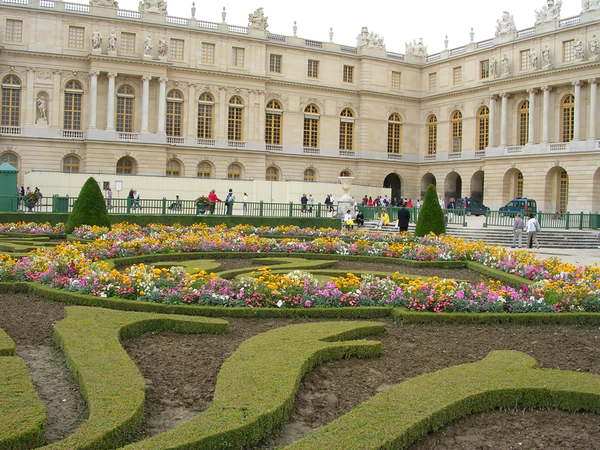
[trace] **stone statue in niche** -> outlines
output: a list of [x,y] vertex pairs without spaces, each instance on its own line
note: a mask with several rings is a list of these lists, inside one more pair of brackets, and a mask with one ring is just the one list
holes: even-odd
[[576,39],[573,46],[575,58],[577,60],[583,60],[585,57],[585,52],[584,45],[581,39]]
[[501,73],[503,77],[508,77],[510,74],[511,69],[510,65],[510,61],[506,55],[504,55],[501,60],[501,69],[502,73]]
[[552,67],[552,62],[551,51],[549,47],[547,47],[542,51],[541,55],[542,61],[542,68],[544,69],[548,69]]
[[529,53],[528,60],[529,58],[529,64],[532,70],[536,70],[538,69],[539,61],[538,54],[536,50],[532,49]]
[[372,32],[369,32],[367,27],[362,27],[361,32],[357,37],[357,47],[361,48],[365,47],[368,48],[385,49],[384,39],[377,34]]
[[600,41],[595,34],[593,36],[589,43],[589,50],[591,55],[593,59],[598,60],[600,60]]
[[158,55],[160,58],[164,58],[167,56],[168,50],[168,45],[166,40],[164,39],[160,39],[158,45]]
[[513,15],[508,12],[509,11],[504,11],[501,19],[497,19],[496,37],[499,37],[514,33],[517,31]]
[[147,35],[144,41],[144,56],[151,56],[153,47],[152,40],[151,36]]
[[491,78],[498,78],[499,75],[498,70],[498,62],[496,58],[494,58],[490,60],[490,74]]
[[253,30],[266,31],[268,27],[268,17],[265,17],[263,7],[257,9],[252,13],[249,14],[248,19],[248,28]]
[[95,50],[99,50],[101,47],[102,40],[101,33],[98,31],[94,31],[92,34],[92,41],[91,39],[92,45],[92,49]]
[[166,1],[160,0],[143,0],[139,2],[138,8],[139,12],[153,13],[162,14],[167,14],[167,5]]
[[115,32],[113,30],[110,35],[108,39],[108,43],[107,48],[109,52],[115,52],[116,50],[117,37]]
[[547,0],[547,5],[538,10],[535,11],[536,17],[535,25],[539,25],[544,23],[551,22],[555,21],[560,19],[560,14],[562,6],[562,0]]
[[49,122],[48,121],[48,97],[45,92],[41,92],[37,95],[36,102],[36,118],[35,123],[47,126]]

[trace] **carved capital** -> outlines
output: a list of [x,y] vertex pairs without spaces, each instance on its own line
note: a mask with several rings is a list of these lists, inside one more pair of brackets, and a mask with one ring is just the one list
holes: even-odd
[[597,78],[594,78],[587,80],[590,85],[594,84],[597,85],[599,84],[599,80]]
[[530,95],[532,95],[533,93],[533,95],[537,94],[538,90],[537,88],[529,88],[531,89],[527,89],[527,93]]
[[145,75],[141,77],[144,82],[148,82],[151,81],[152,77],[153,76]]
[[167,83],[168,82],[168,78],[166,77],[160,77],[159,79],[161,84],[163,83]]
[[510,98],[511,94],[507,92],[503,92],[501,95],[502,98],[505,99],[506,99]]
[[577,80],[573,82],[573,86],[579,87],[583,85],[584,81],[582,80]]
[[543,86],[542,89],[542,91],[547,92],[551,92],[552,90],[552,86]]
[[108,78],[113,78],[113,79],[117,77],[118,74],[113,72],[110,72],[107,74]]
[[99,71],[91,71],[90,73],[89,71],[89,76],[92,77],[97,77],[101,74],[100,73]]

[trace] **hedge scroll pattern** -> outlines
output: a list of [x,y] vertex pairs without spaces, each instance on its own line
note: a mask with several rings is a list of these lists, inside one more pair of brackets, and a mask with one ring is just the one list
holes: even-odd
[[521,352],[513,351],[494,351],[481,361],[452,367],[411,379],[377,395],[345,415],[286,448],[290,450],[313,449],[341,449],[352,448],[371,449],[406,448],[423,436],[460,417],[497,408],[553,408],[568,411],[586,411],[600,414],[600,376],[589,373],[536,368],[537,363],[535,359]]

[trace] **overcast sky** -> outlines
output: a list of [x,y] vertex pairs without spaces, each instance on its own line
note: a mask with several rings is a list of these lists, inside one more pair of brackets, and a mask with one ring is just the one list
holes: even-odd
[[[406,42],[422,37],[431,55],[443,49],[444,34],[448,35],[450,48],[461,46],[469,42],[469,29],[474,27],[476,41],[494,37],[496,21],[505,9],[513,14],[518,30],[534,26],[535,10],[546,4],[546,0],[376,0],[299,0],[230,0],[210,1],[196,0],[196,19],[220,22],[222,6],[227,7],[227,23],[235,25],[247,25],[248,14],[255,9],[262,6],[268,19],[269,31],[273,33],[291,35],[294,19],[298,24],[298,37],[324,41],[329,39],[329,27],[334,28],[334,42],[345,45],[356,45],[356,37],[363,25],[383,37],[388,51],[404,53]],[[168,13],[173,16],[190,17],[192,0],[168,0]],[[578,15],[581,10],[581,0],[563,0],[562,18]],[[119,0],[119,7],[123,9],[137,9],[138,0]]]

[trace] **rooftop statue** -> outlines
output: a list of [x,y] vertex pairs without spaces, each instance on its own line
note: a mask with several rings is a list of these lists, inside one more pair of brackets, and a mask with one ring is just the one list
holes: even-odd
[[535,26],[543,23],[552,22],[560,19],[560,15],[562,6],[562,0],[547,0],[547,5],[542,7],[541,9],[535,11],[536,17]]
[[160,0],[140,0],[138,7],[139,12],[155,13],[162,14],[167,14],[167,5],[166,1]]
[[517,32],[513,15],[506,11],[504,11],[501,19],[497,19],[496,37],[498,37]]
[[405,53],[408,55],[419,57],[427,57],[427,47],[424,45],[422,37],[418,40],[419,41],[415,40],[406,44],[405,49],[406,47]]
[[118,2],[114,0],[90,0],[90,6],[95,7],[118,8]]
[[265,17],[263,7],[257,9],[252,13],[249,14],[248,19],[248,28],[262,31],[266,31],[268,27],[268,17]]
[[587,12],[596,10],[600,10],[600,0],[582,0],[582,10],[583,12]]
[[384,39],[375,33],[369,32],[367,27],[362,27],[361,32],[357,37],[357,48],[372,48],[385,49]]

